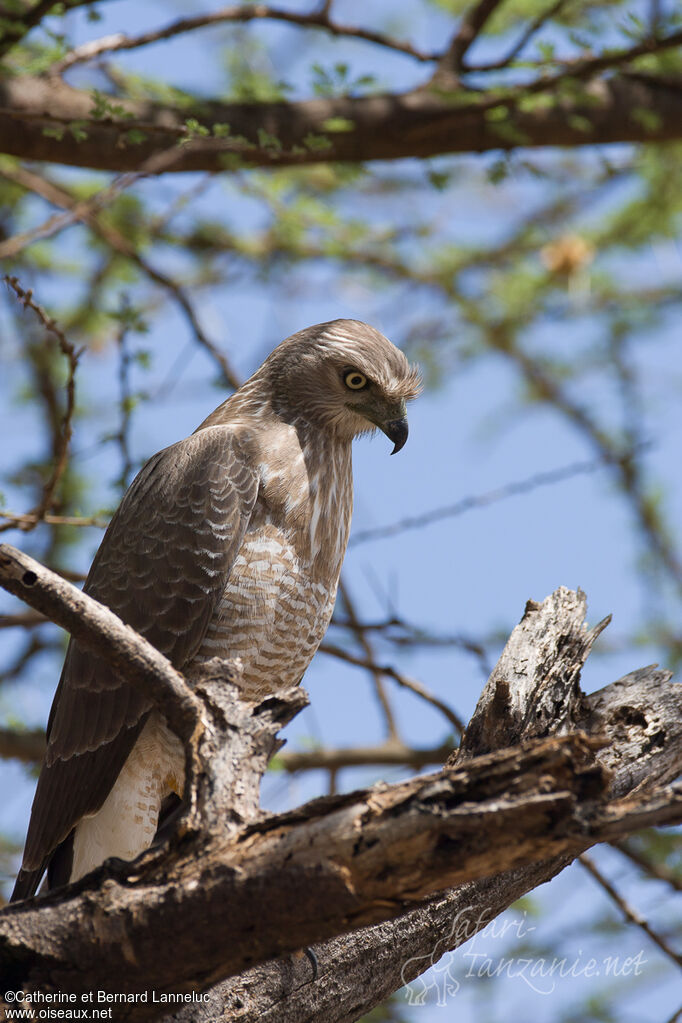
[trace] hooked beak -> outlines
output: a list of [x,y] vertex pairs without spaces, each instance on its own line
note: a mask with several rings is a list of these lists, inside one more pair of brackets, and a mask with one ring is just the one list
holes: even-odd
[[408,422],[406,416],[399,419],[393,420],[384,424],[380,427],[387,437],[394,442],[394,447],[391,453],[393,455],[402,449],[408,438]]

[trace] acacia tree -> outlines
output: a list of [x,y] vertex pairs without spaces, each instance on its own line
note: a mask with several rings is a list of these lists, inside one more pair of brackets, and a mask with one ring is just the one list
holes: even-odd
[[[361,22],[328,3],[307,11],[246,4],[131,29],[133,6],[14,2],[2,6],[0,124],[1,254],[8,262],[7,326],[14,334],[12,386],[33,398],[18,414],[35,434],[42,419],[46,451],[9,449],[2,529],[15,529],[33,553],[77,582],[92,548],[76,540],[102,524],[137,464],[135,443],[162,398],[172,410],[172,378],[194,348],[204,354],[203,379],[216,372],[223,393],[259,360],[218,337],[219,294],[248,289],[280,310],[293,300],[316,309],[313,292],[350,280],[367,291],[353,302],[371,319],[377,308],[395,307],[391,335],[420,360],[433,384],[494,358],[503,364],[530,409],[547,409],[579,439],[582,457],[496,494],[429,511],[390,527],[398,532],[502,496],[601,469],[630,519],[646,601],[638,635],[627,638],[673,667],[679,658],[682,567],[676,535],[650,467],[651,381],[641,355],[678,312],[679,267],[660,257],[653,273],[639,271],[643,254],[677,237],[681,199],[676,141],[681,132],[680,13],[662,4],[481,1],[415,7],[398,28],[383,8]],[[456,763],[433,782],[410,782],[381,794],[341,796],[294,819],[235,827],[224,850],[205,845],[213,824],[236,800],[231,774],[214,770],[194,726],[216,711],[193,703],[184,727],[197,786],[187,848],[176,837],[139,867],[146,928],[131,939],[142,971],[128,983],[178,992],[238,975],[189,1016],[255,1018],[355,1019],[594,842],[679,819],[678,793],[662,790],[679,764],[679,704],[662,700],[663,675],[639,675],[585,704],[578,700],[577,675],[591,643],[582,631],[582,603],[563,593],[533,612],[488,683]],[[338,772],[352,765],[421,767],[445,763],[464,724],[448,692],[431,694],[402,667],[407,650],[448,643],[485,670],[502,637],[487,621],[476,635],[440,635],[390,608],[378,622],[347,581],[325,653],[367,673],[382,712],[385,742],[279,753],[276,763],[291,773],[324,768],[334,794]],[[82,939],[76,963],[111,969],[118,925],[128,928],[140,908],[125,897],[131,874],[119,866],[104,870],[71,893],[7,915],[13,982],[70,984],[68,942]],[[17,635],[2,667],[6,688],[58,656],[61,640],[40,612],[73,630],[68,592],[59,603],[9,610],[0,623]],[[205,908],[182,898],[170,924],[153,899],[172,880],[189,892],[202,862],[219,877],[214,906],[239,906],[243,929],[218,937],[210,963],[197,936],[206,923]],[[244,724],[242,756],[254,779],[241,808],[245,820],[255,815],[257,783],[279,724],[297,708],[294,695],[278,711],[264,707],[255,736]],[[447,723],[427,745],[402,736],[390,683],[427,699]],[[654,876],[678,886],[672,842],[648,831],[619,848]],[[499,196],[503,229],[464,238],[452,210],[478,190]],[[116,410],[106,426],[96,421],[96,352],[111,351],[117,367]],[[33,762],[41,756],[42,732],[17,730],[11,722],[0,734],[2,755]],[[282,829],[294,851],[315,837],[316,871],[296,853],[290,876],[267,841]],[[86,475],[87,447],[120,456],[113,488]],[[186,974],[157,952],[160,934],[176,934],[179,920],[187,929]],[[94,905],[116,921],[97,956],[84,923]],[[526,673],[511,697],[503,684],[528,642],[543,670]],[[157,664],[141,680],[173,718],[167,670]],[[167,329],[190,345],[168,372],[155,350]],[[242,889],[228,886],[238,848],[253,851],[253,873]],[[170,48],[187,56],[162,79],[145,69]],[[316,942],[319,978],[306,956],[247,967]],[[609,740],[604,752],[586,740],[555,736],[578,729]],[[201,792],[207,773],[222,794],[212,808]],[[668,939],[647,925],[667,958],[680,962]],[[353,811],[356,824],[344,832],[337,815]],[[457,810],[463,801],[477,808],[468,822]],[[517,202],[528,182],[533,182],[533,202]],[[649,784],[628,804],[626,796],[645,777]],[[268,914],[253,892],[268,890]],[[387,533],[364,530],[356,544]],[[106,641],[94,625],[87,641]],[[234,700],[225,713],[240,721]]]

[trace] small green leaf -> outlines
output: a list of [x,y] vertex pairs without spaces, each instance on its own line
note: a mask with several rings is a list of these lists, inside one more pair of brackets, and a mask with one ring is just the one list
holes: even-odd
[[312,133],[308,133],[303,140],[304,146],[310,151],[318,151],[328,149],[332,147],[331,141],[325,136]]
[[282,148],[281,142],[274,136],[261,128],[258,128],[257,136],[259,148],[270,152],[281,152]]
[[123,138],[126,143],[133,145],[139,145],[147,140],[147,133],[138,129],[130,129],[124,134]]
[[84,120],[80,120],[78,121],[73,121],[69,123],[69,129],[73,137],[76,142],[81,142],[86,140],[88,136],[86,128],[89,122]]
[[499,105],[485,111],[485,120],[492,122],[500,122],[506,120],[509,114],[509,110],[507,106],[503,105]]
[[334,133],[340,133],[353,131],[355,128],[355,122],[349,119],[341,117],[331,117],[322,122],[322,127],[327,131]]
[[429,170],[427,174],[427,179],[432,186],[439,191],[443,191],[450,182],[451,178],[450,173],[433,170]]
[[53,138],[59,141],[62,140],[65,133],[64,127],[60,125],[53,125],[51,126],[47,126],[42,129],[42,135],[49,138]]

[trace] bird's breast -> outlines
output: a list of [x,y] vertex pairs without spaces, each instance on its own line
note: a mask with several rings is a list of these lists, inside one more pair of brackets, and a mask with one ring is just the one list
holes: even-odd
[[272,485],[264,487],[231,572],[221,601],[197,657],[240,657],[243,664],[243,687],[246,695],[255,698],[299,683],[320,643],[332,615],[340,571],[347,544],[352,507],[352,487],[327,465],[318,473],[307,474],[304,483],[295,480],[288,489]]

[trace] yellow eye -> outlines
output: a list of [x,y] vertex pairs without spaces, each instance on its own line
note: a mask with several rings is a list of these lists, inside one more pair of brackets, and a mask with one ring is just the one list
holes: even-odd
[[345,374],[344,381],[347,387],[353,390],[359,390],[364,388],[367,386],[368,382],[367,378],[360,372],[356,370],[351,370]]

